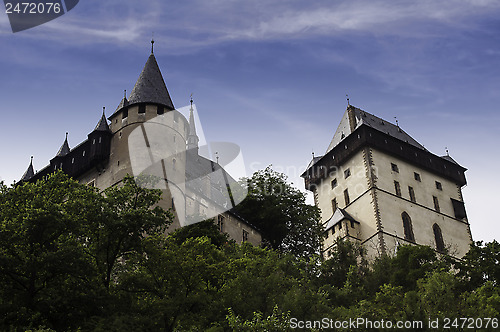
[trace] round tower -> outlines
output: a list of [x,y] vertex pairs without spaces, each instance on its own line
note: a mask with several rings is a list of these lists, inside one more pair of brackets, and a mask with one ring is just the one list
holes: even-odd
[[189,124],[185,117],[176,110],[173,104],[153,52],[153,49],[129,97],[124,96],[115,112],[109,117],[112,136],[109,164],[109,169],[112,175],[110,185],[118,184],[128,174],[137,177],[143,175],[154,177],[156,182],[147,187],[163,189],[163,196],[160,205],[165,209],[172,208],[177,216],[173,226],[178,227],[178,220],[184,220],[185,206],[185,186],[186,140],[189,130]]

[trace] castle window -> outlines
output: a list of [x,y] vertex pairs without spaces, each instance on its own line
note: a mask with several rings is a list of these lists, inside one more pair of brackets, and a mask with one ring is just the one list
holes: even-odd
[[128,109],[127,109],[123,111],[122,115],[122,119],[126,119],[128,116]]
[[442,184],[440,182],[436,181],[435,180],[436,189],[441,190],[442,190]]
[[401,192],[400,183],[398,181],[394,181],[395,191],[396,195],[400,197],[401,197]]
[[354,221],[350,220],[350,222],[351,228],[355,228]]
[[86,151],[84,150],[82,154],[83,157],[85,157],[85,155]]
[[336,198],[334,198],[334,200],[333,198],[331,202],[332,204],[332,210],[334,214],[338,206]]
[[343,229],[342,228],[342,222],[339,222],[339,230]]
[[456,200],[452,198],[451,197],[452,205],[454,210],[455,216],[457,219],[461,219],[466,218],[466,213],[464,203],[461,201]]
[[92,142],[93,146],[95,143],[95,137]]
[[401,216],[402,217],[404,233],[404,236],[406,240],[414,242],[415,240],[413,232],[411,219],[407,213],[405,212],[403,212]]
[[419,173],[414,172],[414,179],[419,182],[421,182],[421,178]]
[[335,233],[335,227],[332,227],[332,235],[336,234]]
[[416,200],[414,190],[410,185],[408,188],[410,199],[412,202],[416,202]]
[[351,175],[351,173],[350,168],[348,168],[344,171],[344,175],[346,179]]
[[393,163],[391,163],[391,167],[392,171],[393,171],[397,173],[399,173],[399,170],[397,165]]
[[144,114],[146,111],[146,105],[144,104],[140,104],[138,109],[138,113],[140,114]]
[[224,216],[220,215],[218,217],[217,226],[220,232],[224,232]]
[[98,143],[101,144],[102,140],[102,138],[100,136],[99,139]]
[[331,183],[331,187],[333,190],[336,186],[337,188],[337,180],[336,178],[332,180]]
[[157,115],[161,115],[164,114],[164,107],[159,105],[157,107]]
[[73,157],[72,159],[72,164],[74,164],[74,160],[75,161]]
[[439,226],[440,225],[435,224],[433,225],[433,229],[435,240],[436,246],[436,250],[440,252],[444,252],[445,251],[445,247],[443,239],[442,232]]
[[245,230],[242,230],[242,242],[244,242],[248,241],[248,237],[249,233]]
[[120,161],[118,159],[117,164],[118,167],[120,165]]
[[433,200],[434,206],[435,211],[440,212],[440,208],[438,198],[435,196],[433,196]]
[[348,189],[345,189],[344,192],[345,206],[349,205],[350,201],[349,192],[348,194]]

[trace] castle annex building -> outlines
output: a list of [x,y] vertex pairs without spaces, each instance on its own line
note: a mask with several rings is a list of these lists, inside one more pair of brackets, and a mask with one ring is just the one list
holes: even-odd
[[[213,217],[220,231],[226,233],[238,243],[247,241],[255,245],[261,244],[261,235],[254,227],[234,212],[233,207],[237,204],[230,188],[235,188],[236,182],[218,163],[200,155],[192,102],[189,112],[189,119],[175,108],[161,73],[152,48],[151,53],[137,81],[128,98],[124,96],[114,113],[108,118],[103,113],[95,128],[88,135],[88,139],[70,149],[67,135],[60,149],[47,166],[35,173],[32,160],[21,181],[35,181],[43,178],[56,170],[61,170],[80,182],[103,189],[120,184],[124,177],[128,174],[136,176],[141,174],[154,175],[161,182],[159,188],[164,192],[159,205],[165,209],[172,209],[175,219],[169,231],[184,225],[205,219],[203,216]],[[191,217],[197,216],[196,221]]]
[[314,157],[303,174],[306,188],[313,192],[315,204],[321,209],[321,217],[327,233],[323,245],[323,253],[327,259],[330,250],[341,237],[362,243],[371,257],[385,253],[389,254],[394,253],[399,245],[406,244],[429,245],[438,252],[459,258],[466,254],[472,239],[461,190],[466,183],[465,169],[449,156],[438,156],[428,151],[399,127],[353,106],[349,105],[324,156]]

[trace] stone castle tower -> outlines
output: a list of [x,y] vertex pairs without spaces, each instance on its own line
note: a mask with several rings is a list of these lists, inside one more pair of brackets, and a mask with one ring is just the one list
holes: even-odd
[[114,113],[106,120],[104,112],[94,130],[88,135],[88,139],[70,150],[67,136],[58,152],[49,165],[35,173],[32,160],[21,181],[36,181],[59,169],[76,179],[81,183],[97,187],[102,190],[111,186],[119,185],[127,174],[136,176],[141,174],[152,175],[162,180],[154,186],[163,190],[163,195],[159,205],[167,210],[171,208],[176,217],[169,231],[188,224],[190,216],[213,216],[220,230],[227,233],[237,242],[247,241],[256,245],[261,242],[261,236],[257,230],[233,211],[235,203],[232,196],[226,192],[236,183],[224,170],[221,165],[198,154],[198,145],[199,139],[196,133],[192,99],[189,120],[175,108],[153,52],[153,40],[151,53],[137,81],[128,98],[124,96]]
[[448,155],[440,156],[431,153],[399,127],[349,104],[326,152],[323,156],[315,156],[302,176],[307,190],[313,191],[315,204],[321,209],[321,215],[327,234],[323,247],[323,255],[328,258],[330,250],[339,238],[346,238],[363,244],[371,257],[384,253],[393,254],[399,245],[408,244],[429,245],[438,252],[459,258],[468,251],[472,238],[463,200],[461,189],[466,183],[465,174],[466,169],[461,166]]

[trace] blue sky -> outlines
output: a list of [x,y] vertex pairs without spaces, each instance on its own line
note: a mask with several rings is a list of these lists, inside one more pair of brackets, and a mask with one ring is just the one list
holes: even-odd
[[391,122],[396,116],[401,127],[433,153],[443,156],[447,146],[451,156],[468,169],[464,197],[474,239],[489,241],[499,238],[500,230],[496,207],[500,182],[498,173],[500,132],[497,127],[500,122],[500,2],[487,0],[437,1],[242,1],[228,0],[206,1],[174,1],[82,0],[74,9],[62,17],[38,27],[12,34],[6,14],[0,14],[0,93],[2,100],[0,142],[0,178],[9,184],[21,177],[33,154],[35,169],[41,169],[55,155],[68,131],[71,148],[83,141],[98,121],[104,105],[110,115],[122,98],[124,89],[130,92],[149,54],[151,35],[154,31],[156,57],[175,105],[179,107],[187,105],[192,92],[207,138],[211,141],[232,141],[241,146],[249,174],[270,164],[289,175],[290,179],[298,188],[303,189],[303,183],[299,176],[311,158],[311,152],[324,153],[346,107],[346,93],[352,104]]

